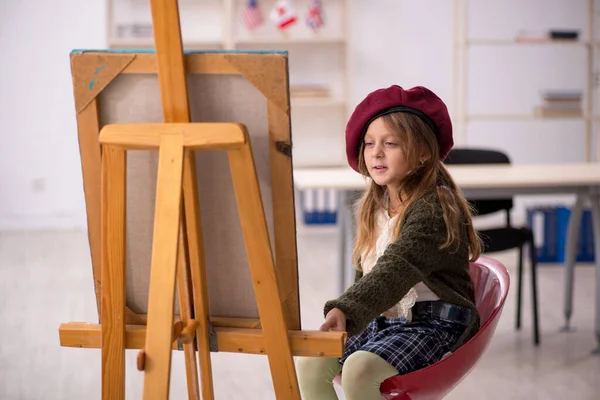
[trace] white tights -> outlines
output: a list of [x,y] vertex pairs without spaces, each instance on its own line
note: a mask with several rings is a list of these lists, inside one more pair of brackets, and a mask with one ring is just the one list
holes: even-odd
[[[377,355],[364,351],[357,351],[346,359],[343,366],[342,387],[347,400],[381,400],[379,388],[382,382],[388,378],[398,374],[397,370],[389,363]],[[297,361],[297,371],[301,393],[303,400],[338,400],[332,381],[342,368],[337,358],[299,357]]]

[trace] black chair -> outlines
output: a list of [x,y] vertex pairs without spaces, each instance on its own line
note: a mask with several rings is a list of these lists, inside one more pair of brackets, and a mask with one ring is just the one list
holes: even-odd
[[[534,238],[532,230],[527,227],[515,227],[511,225],[510,213],[513,206],[513,198],[504,198],[500,199],[486,199],[482,200],[468,199],[474,208],[476,215],[487,215],[502,211],[506,212],[506,226],[478,231],[484,244],[484,253],[492,253],[517,248],[519,249],[517,296],[516,325],[518,331],[521,327],[522,284],[524,249],[527,244],[531,267],[531,280],[534,344],[539,345],[538,315],[536,259],[536,254]],[[456,148],[451,150],[444,163],[448,165],[456,164],[510,164],[510,159],[506,154],[494,150],[467,148]]]

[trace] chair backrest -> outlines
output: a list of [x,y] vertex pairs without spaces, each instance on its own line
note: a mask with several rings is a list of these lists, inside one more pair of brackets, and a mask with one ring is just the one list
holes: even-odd
[[499,271],[494,268],[501,268],[498,266],[486,265],[486,260],[482,259],[477,262],[470,265],[470,274],[475,286],[475,297],[477,309],[479,314],[482,326],[492,318],[493,314],[497,312],[502,305],[507,295],[507,287],[502,288],[502,285],[508,285],[508,282],[503,282],[503,271]]
[[478,362],[490,343],[501,315],[504,304],[509,290],[510,280],[507,270],[500,262],[487,257],[483,256],[471,264],[470,271],[475,287],[476,306],[481,320],[481,326],[479,332],[466,343],[446,358],[430,366],[405,375],[390,378],[383,382],[380,388],[383,399],[410,400],[423,400],[442,399],[468,375]]
[[[446,165],[473,164],[510,164],[510,158],[504,153],[497,150],[474,148],[453,148],[450,152],[444,162]],[[502,198],[504,199],[481,200],[469,200],[476,210],[478,215],[485,215],[504,210],[509,211],[513,206],[513,202],[512,198]]]

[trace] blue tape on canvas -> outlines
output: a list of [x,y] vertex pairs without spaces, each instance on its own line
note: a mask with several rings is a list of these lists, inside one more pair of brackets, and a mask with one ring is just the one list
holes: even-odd
[[[276,54],[287,55],[289,51],[285,50],[211,50],[187,50],[183,49],[183,54]],[[138,53],[155,54],[155,49],[73,49],[70,54],[80,54],[88,52],[101,52],[118,54],[119,53]]]

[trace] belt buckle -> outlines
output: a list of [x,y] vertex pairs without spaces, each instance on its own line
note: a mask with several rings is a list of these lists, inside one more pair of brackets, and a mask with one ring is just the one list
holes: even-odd
[[469,323],[471,311],[470,309],[466,310],[462,307],[457,306],[452,304],[444,303],[438,303],[438,317],[451,321],[465,324]]

